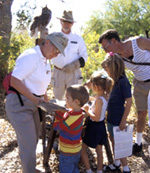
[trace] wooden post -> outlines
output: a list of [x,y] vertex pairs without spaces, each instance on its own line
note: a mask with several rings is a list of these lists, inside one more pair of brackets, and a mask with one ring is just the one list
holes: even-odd
[[42,111],[42,137],[43,151],[43,155],[45,155],[45,154],[46,148],[45,150],[46,146],[46,112]]
[[54,130],[52,126],[51,128],[48,140],[48,142],[47,146],[45,150],[43,164],[45,168],[49,168],[49,166],[48,162],[51,152],[54,142],[56,136],[56,132],[58,132]]
[[108,161],[108,164],[112,164],[113,163],[113,159],[111,150],[110,145],[108,137],[105,145],[104,144],[105,148]]

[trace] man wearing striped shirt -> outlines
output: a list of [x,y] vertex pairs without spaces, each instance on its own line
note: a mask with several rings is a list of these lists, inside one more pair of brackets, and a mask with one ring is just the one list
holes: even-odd
[[80,155],[82,144],[81,134],[82,130],[83,119],[83,115],[81,107],[89,100],[89,95],[85,87],[81,85],[73,85],[66,89],[67,90],[65,95],[66,99],[66,105],[68,109],[69,107],[69,111],[64,113],[60,111],[57,111],[56,114],[55,118],[54,127],[55,130],[59,130],[59,138],[60,158],[59,169],[60,173],[71,173],[75,172],[77,173],[79,172],[78,167],[78,163],[80,159]]
[[137,110],[138,115],[137,120],[137,127],[136,140],[134,145],[133,146],[133,155],[142,151],[142,136],[145,126],[146,122],[146,118],[148,106],[147,102],[148,100],[148,96],[150,88],[150,65],[142,65],[139,63],[150,63],[150,39],[149,39],[142,37],[138,37],[129,39],[124,41],[124,42],[120,41],[120,38],[117,31],[113,29],[108,29],[110,30],[106,30],[103,34],[102,33],[99,39],[99,43],[102,44],[102,48],[107,52],[113,52],[118,54],[124,59],[125,67],[132,71],[134,75],[133,86],[134,84],[134,89],[133,93]]

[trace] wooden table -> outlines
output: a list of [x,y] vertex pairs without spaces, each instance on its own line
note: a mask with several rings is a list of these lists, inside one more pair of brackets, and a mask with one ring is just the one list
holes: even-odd
[[[46,169],[50,169],[49,165],[48,163],[51,152],[56,135],[57,131],[56,132],[53,128],[53,126],[54,118],[52,123],[51,126],[50,132],[49,135],[47,144],[46,142],[46,115],[50,115],[54,112],[59,109],[64,109],[65,111],[65,108],[56,104],[52,103],[40,103],[39,106],[42,110],[42,120],[43,118],[42,125],[42,136],[43,152],[43,165],[45,168]],[[113,163],[112,153],[111,152],[109,140],[107,138],[107,141],[105,145],[106,155],[107,155],[108,163],[109,164]],[[83,130],[85,129],[87,122],[88,119],[85,120],[87,121],[85,121]]]

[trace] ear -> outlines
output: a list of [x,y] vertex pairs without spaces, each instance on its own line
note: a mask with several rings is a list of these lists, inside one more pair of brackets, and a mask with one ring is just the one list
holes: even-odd
[[77,99],[75,99],[74,102],[78,105],[80,105],[80,101]]
[[93,89],[97,90],[96,89],[98,88],[97,85],[94,84],[93,87]]
[[49,39],[48,41],[47,39],[45,42],[45,45],[49,45],[50,43]]

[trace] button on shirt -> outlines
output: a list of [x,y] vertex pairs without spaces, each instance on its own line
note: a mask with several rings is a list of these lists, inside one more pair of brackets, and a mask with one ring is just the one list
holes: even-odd
[[68,38],[68,44],[65,50],[65,56],[64,56],[61,54],[60,54],[55,58],[54,58],[51,60],[52,64],[53,64],[58,67],[61,68],[62,68],[66,65],[69,64],[74,61],[80,58],[80,57],[84,58],[85,63],[87,60],[88,55],[87,54],[87,49],[85,45],[84,41],[82,37],[76,34],[73,34],[72,32],[68,34],[65,34],[62,32],[64,35],[64,36]]
[[51,73],[50,64],[48,60],[44,57],[41,51],[39,46],[38,45],[33,48],[29,49],[24,52],[18,57],[16,61],[16,65],[13,71],[12,76],[13,76],[22,81],[24,85],[28,88],[31,93],[38,95],[44,95],[50,82],[51,78]]

